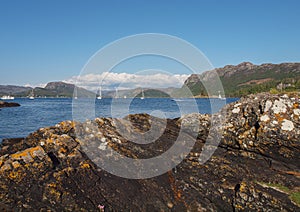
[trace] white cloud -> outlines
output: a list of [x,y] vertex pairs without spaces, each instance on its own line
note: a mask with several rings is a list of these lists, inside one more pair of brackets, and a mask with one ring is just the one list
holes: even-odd
[[26,87],[33,87],[31,88],[39,87],[43,88],[48,84],[46,83],[32,84],[29,83],[24,85]]
[[186,74],[178,74],[172,75],[164,73],[157,73],[144,75],[136,74],[122,73],[104,72],[100,74],[88,74],[80,76],[75,76],[63,82],[72,83],[90,90],[96,91],[99,86],[101,85],[103,89],[113,89],[117,87],[120,89],[133,89],[138,87],[151,88],[158,88],[177,87],[181,87],[186,79],[190,76]]

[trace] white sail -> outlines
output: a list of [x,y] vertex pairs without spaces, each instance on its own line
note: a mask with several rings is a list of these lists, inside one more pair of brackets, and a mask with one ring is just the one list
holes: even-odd
[[77,91],[77,87],[75,85],[74,92],[74,96],[73,94],[74,99],[78,99]]
[[118,93],[118,89],[116,87],[115,92],[115,98],[119,98]]
[[34,89],[32,89],[32,90],[29,97],[30,100],[34,100]]
[[145,98],[144,93],[144,91],[142,87],[141,93],[142,95],[140,99],[144,99]]
[[102,99],[102,90],[101,85],[98,92],[97,100],[98,99]]

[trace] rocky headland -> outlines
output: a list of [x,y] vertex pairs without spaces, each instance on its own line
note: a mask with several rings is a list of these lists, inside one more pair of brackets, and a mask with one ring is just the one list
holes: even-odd
[[203,95],[207,96],[206,90],[207,88],[203,85],[203,81],[208,86],[215,81],[215,74],[218,75],[222,83],[226,96],[229,97],[245,96],[251,94],[272,91],[270,92],[276,93],[284,91],[289,92],[293,91],[297,92],[300,87],[300,63],[289,63],[273,64],[269,63],[258,65],[253,64],[249,62],[244,62],[237,65],[227,65],[221,68],[217,68],[211,71],[205,72],[199,75],[193,74],[185,81],[184,86],[188,87],[193,92],[194,96]]
[[[151,128],[151,123],[154,119],[158,123],[165,121],[145,114],[130,115],[125,119],[133,124],[131,128],[124,122],[107,118],[100,118],[82,123],[71,121],[64,121],[54,126],[40,129],[24,138],[3,140],[0,152],[0,209],[8,211],[104,211],[244,211],[300,211],[300,116],[299,97],[295,95],[280,95],[260,94],[247,96],[234,103],[225,106],[220,113],[216,114],[213,118],[209,115],[193,114],[188,115],[191,119],[170,119],[166,121],[167,127],[156,142],[143,145],[131,142],[120,135],[115,127],[118,122],[129,134],[133,131],[146,132]],[[198,135],[195,145],[187,157],[175,168],[162,175],[147,179],[126,179],[115,176],[96,166],[84,150],[83,146],[89,142],[99,149],[111,148],[115,151],[132,158],[148,158],[162,153],[170,148],[176,139],[182,126],[192,126],[189,130],[182,132],[186,138],[196,130]],[[199,156],[210,132],[220,132],[220,144],[210,159],[205,164],[199,163]],[[221,125],[216,125],[218,118],[225,117],[225,122]],[[192,119],[200,122],[200,126],[194,128]],[[85,136],[77,138],[78,132]]]
[[20,106],[20,104],[13,102],[8,102],[0,101],[0,108],[9,107],[16,107]]

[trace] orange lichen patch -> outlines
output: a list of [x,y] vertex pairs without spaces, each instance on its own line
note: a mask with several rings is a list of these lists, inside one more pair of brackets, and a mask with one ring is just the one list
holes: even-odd
[[53,175],[58,182],[61,181],[65,174],[65,172],[63,171],[57,171],[59,172],[55,172]]
[[295,176],[300,177],[300,173],[299,172],[291,171],[286,171],[285,173],[290,175],[294,175]]
[[275,169],[272,170],[274,170],[284,174],[293,175],[297,177],[300,177],[300,172],[292,171],[287,171]]
[[59,125],[61,126],[62,130],[66,132],[70,130],[75,127],[75,122],[73,121],[62,121],[64,122],[60,122]]
[[8,177],[11,179],[14,179],[18,177],[18,172],[10,172]]
[[0,168],[2,166],[4,162],[2,158],[0,160]]
[[11,170],[12,167],[11,166],[9,163],[3,163],[5,164],[1,167],[0,172],[1,173],[2,173],[8,170]]
[[17,159],[15,160],[23,159],[25,161],[30,162],[34,161],[33,160],[32,156],[31,158],[30,155],[28,148],[27,150],[24,150],[24,151],[13,154],[11,156],[12,159]]
[[54,188],[49,188],[49,194],[55,198],[55,201],[59,201],[61,194],[61,193]]
[[79,152],[75,150],[76,151],[72,151],[72,152],[68,154],[68,157],[74,157],[79,156]]
[[193,161],[192,164],[192,166],[196,166],[199,165],[199,162],[197,162]]
[[182,195],[180,189],[177,188],[175,179],[173,175],[172,171],[168,171],[169,183],[170,181],[171,188],[174,194],[174,199],[175,197],[176,202],[181,202],[186,206],[184,207],[188,207],[188,204],[182,199]]
[[57,138],[58,139],[62,136],[55,134],[53,134],[51,133],[46,140],[46,143],[56,143],[57,142]]
[[59,151],[61,153],[66,153],[68,151],[64,148],[60,148]]
[[235,208],[239,210],[243,210],[244,209],[241,205],[237,204],[236,206],[235,204]]
[[70,176],[74,170],[74,168],[70,167],[68,167],[62,170],[66,173],[64,174],[67,174],[67,176]]
[[299,108],[299,103],[295,102],[293,105],[294,110],[295,109]]
[[45,165],[43,163],[39,163],[35,162],[32,164],[34,168],[35,166],[36,168],[40,169]]
[[46,185],[50,188],[56,188],[58,186],[53,182]]
[[171,188],[174,193],[174,196],[176,201],[180,201],[181,194],[179,190],[178,191],[177,187],[175,183],[175,180],[173,176],[172,171],[168,171],[169,183],[170,181]]
[[46,143],[54,143],[54,140],[51,138],[47,138],[46,141]]
[[85,162],[81,162],[80,165],[81,168],[90,168],[90,164],[89,164]]
[[13,159],[20,160],[18,159],[23,159],[23,160],[32,162],[35,157],[39,155],[37,152],[44,152],[43,148],[39,146],[35,146],[37,147],[33,147],[20,152],[15,153],[11,155],[11,158]]
[[21,166],[19,162],[15,161],[12,163],[13,168],[16,169],[20,167]]
[[29,156],[28,152],[29,154],[29,151],[27,150],[19,152],[18,152],[14,154],[11,155],[11,158],[17,159],[21,159],[23,157]]
[[246,184],[245,182],[241,182],[240,186],[240,190],[239,188],[240,192],[245,192],[246,190],[247,185]]
[[21,181],[26,174],[20,170],[16,171],[11,171],[8,176],[9,179],[16,181],[19,181],[17,182]]
[[283,118],[280,114],[274,114],[276,118],[279,122],[280,123],[284,120],[284,116]]

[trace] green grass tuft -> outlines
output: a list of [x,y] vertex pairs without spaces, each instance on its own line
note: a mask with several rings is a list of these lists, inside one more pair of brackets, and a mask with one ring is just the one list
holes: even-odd
[[286,193],[289,193],[290,191],[290,189],[285,186],[284,186],[280,184],[268,183],[264,184],[267,185],[267,186],[276,188]]
[[289,198],[295,203],[299,206],[300,206],[300,192],[298,191],[294,191],[285,186],[280,184],[270,183],[259,182],[255,180],[255,182],[259,184],[264,185],[271,188],[275,188],[289,195]]
[[300,205],[300,192],[295,192],[291,194],[290,197],[292,201],[293,201],[298,205]]

